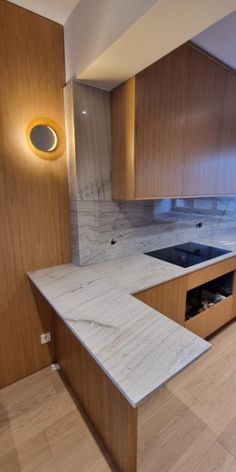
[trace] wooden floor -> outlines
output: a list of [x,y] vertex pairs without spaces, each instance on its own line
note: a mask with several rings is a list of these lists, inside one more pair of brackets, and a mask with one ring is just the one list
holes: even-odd
[[0,390],[0,472],[86,472],[108,472],[115,470],[109,460],[101,450],[78,408],[75,401],[61,379],[57,371],[52,372],[50,368],[47,368],[10,386]]
[[[168,384],[160,393],[160,423],[163,422],[163,430],[169,439],[167,444],[162,443],[161,429],[159,424],[160,446],[157,451],[160,472],[236,472],[236,321],[212,338],[213,349],[208,353],[186,369]],[[58,372],[47,368],[0,391],[0,472],[106,472],[115,470],[105,453],[101,448],[78,408],[72,396],[62,381]]]

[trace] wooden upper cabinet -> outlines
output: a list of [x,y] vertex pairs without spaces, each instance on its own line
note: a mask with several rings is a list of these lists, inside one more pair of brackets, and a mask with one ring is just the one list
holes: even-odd
[[187,62],[187,48],[179,48],[176,52],[163,58],[136,76],[135,83],[136,87],[135,102],[135,148],[134,152],[135,158],[135,198],[149,198],[180,195],[182,193],[184,164],[183,141],[186,125],[186,117],[187,99],[186,90],[188,85],[186,72]]
[[209,58],[192,48],[188,46],[188,66],[187,70],[188,82],[187,100],[186,117],[187,117],[185,130],[184,143],[184,178],[182,195],[186,196],[197,195],[213,195],[217,194],[217,182],[219,163],[224,105],[225,83],[227,70]]
[[[129,200],[173,197],[215,195],[236,193],[236,75],[190,45],[185,44],[116,88],[112,93],[112,187],[113,199]],[[235,171],[232,175],[232,167]]]
[[217,194],[229,194],[236,193],[236,75],[228,73],[227,75],[226,82],[223,117],[222,124],[221,142],[219,164],[217,183]]

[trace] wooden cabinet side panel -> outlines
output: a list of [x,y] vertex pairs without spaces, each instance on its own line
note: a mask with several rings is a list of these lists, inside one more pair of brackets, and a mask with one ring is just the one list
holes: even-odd
[[135,77],[133,77],[116,88],[111,95],[111,122],[112,144],[111,148],[112,158],[112,199],[134,199],[134,138],[135,116]]
[[134,296],[153,308],[157,310],[166,316],[182,325],[184,324],[185,318],[186,292],[186,277],[182,277],[138,293]]
[[55,326],[56,356],[65,377],[77,396],[81,404],[120,470],[127,472],[132,472],[136,471],[137,436],[137,409],[132,408],[128,402],[116,388],[105,374],[96,363],[85,349],[55,313]]

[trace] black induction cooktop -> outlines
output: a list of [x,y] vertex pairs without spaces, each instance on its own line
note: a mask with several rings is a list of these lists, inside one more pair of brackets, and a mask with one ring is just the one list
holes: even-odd
[[183,244],[152,251],[145,254],[155,258],[186,268],[197,264],[217,257],[231,252],[231,251],[223,249],[200,244],[192,242],[187,243]]

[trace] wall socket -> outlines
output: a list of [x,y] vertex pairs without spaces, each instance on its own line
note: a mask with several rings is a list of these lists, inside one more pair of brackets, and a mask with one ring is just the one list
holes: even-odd
[[51,333],[49,332],[45,333],[44,333],[40,335],[40,338],[41,344],[45,344],[51,342]]

